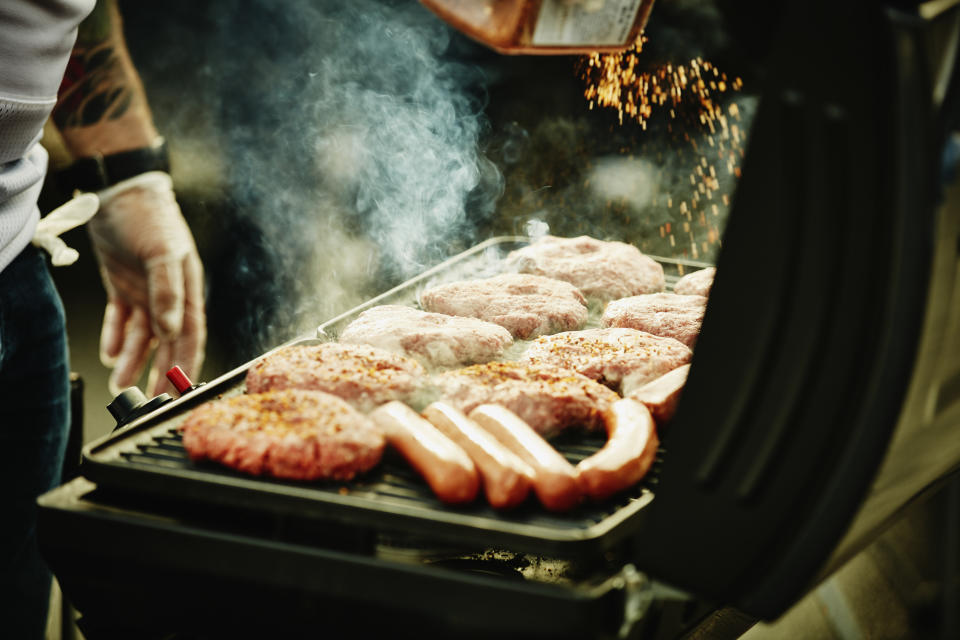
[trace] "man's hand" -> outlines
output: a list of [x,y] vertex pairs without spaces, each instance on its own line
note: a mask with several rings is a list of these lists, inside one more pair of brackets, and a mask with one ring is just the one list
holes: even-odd
[[196,375],[202,363],[206,336],[202,268],[193,239],[174,197],[170,176],[161,172],[150,172],[123,182],[100,193],[101,209],[88,225],[108,297],[101,337],[101,358],[105,365],[115,367],[109,381],[113,394],[135,383],[154,348],[155,354],[148,381],[148,395],[154,395],[164,390],[167,383],[164,374],[174,364],[180,365],[189,375]]

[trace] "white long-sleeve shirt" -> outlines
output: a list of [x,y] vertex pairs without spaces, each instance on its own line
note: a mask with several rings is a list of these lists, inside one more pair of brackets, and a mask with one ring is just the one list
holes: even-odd
[[39,217],[37,201],[47,167],[47,154],[39,143],[44,123],[55,105],[57,92],[76,38],[78,24],[93,8],[96,0],[1,0],[0,5],[0,270],[4,269],[31,240]]

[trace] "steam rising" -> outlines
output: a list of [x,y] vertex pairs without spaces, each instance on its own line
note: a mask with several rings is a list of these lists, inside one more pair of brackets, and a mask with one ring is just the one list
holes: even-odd
[[483,78],[478,70],[448,57],[451,30],[417,3],[375,1],[274,3],[266,2],[216,2],[220,31],[211,46],[210,75],[222,97],[229,192],[251,237],[238,252],[243,262],[237,276],[241,287],[251,287],[250,296],[262,295],[263,305],[251,311],[248,328],[259,350],[305,331],[377,292],[369,289],[400,281],[451,254],[452,241],[474,242],[473,210],[490,210],[502,191],[502,177],[477,148],[483,128]]
[[641,210],[651,204],[655,187],[653,177],[654,169],[650,161],[634,158],[613,156],[600,158],[596,161],[588,178],[594,197],[606,201],[619,200],[636,210]]

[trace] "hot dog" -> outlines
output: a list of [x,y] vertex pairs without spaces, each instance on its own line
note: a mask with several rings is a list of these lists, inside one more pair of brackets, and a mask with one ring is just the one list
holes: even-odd
[[580,462],[576,468],[578,481],[582,490],[594,500],[603,500],[624,489],[631,487],[645,475],[653,463],[659,443],[653,419],[649,411],[643,404],[631,399],[622,399],[613,403],[603,414],[603,421],[608,434],[608,441],[598,452]]
[[466,452],[408,406],[398,401],[392,401],[371,412],[369,416],[382,430],[389,444],[397,449],[425,480],[440,500],[452,504],[468,503],[474,500],[479,489],[479,477],[475,466]]
[[673,416],[691,365],[684,365],[650,382],[629,394],[629,397],[642,403],[648,408],[657,424],[661,425],[669,421]]
[[566,511],[578,503],[582,494],[577,481],[574,467],[543,438],[518,416],[502,406],[488,404],[476,407],[469,415],[470,419],[481,426],[524,462],[531,467],[534,473],[533,488],[544,507],[553,511]]
[[528,495],[534,476],[533,470],[489,433],[451,405],[441,402],[434,402],[424,410],[423,415],[441,432],[459,445],[473,461],[478,468],[488,501],[491,506],[499,509],[513,507],[523,502]]

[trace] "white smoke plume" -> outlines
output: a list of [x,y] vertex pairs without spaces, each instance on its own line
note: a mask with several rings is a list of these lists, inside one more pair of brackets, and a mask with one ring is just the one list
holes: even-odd
[[484,127],[484,78],[479,70],[448,55],[452,30],[417,3],[365,0],[273,3],[236,0],[215,3],[209,10],[216,25],[204,68],[218,105],[228,190],[249,240],[236,250],[242,264],[235,277],[264,303],[250,302],[248,329],[260,349],[296,335],[449,255],[456,244],[476,241],[472,210],[492,209],[503,188],[499,171],[482,155],[479,146]]

